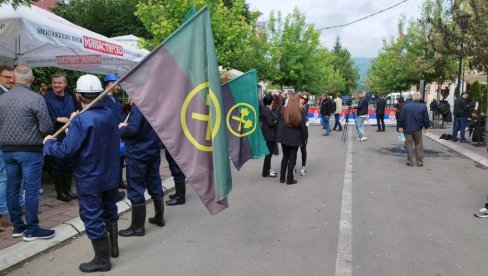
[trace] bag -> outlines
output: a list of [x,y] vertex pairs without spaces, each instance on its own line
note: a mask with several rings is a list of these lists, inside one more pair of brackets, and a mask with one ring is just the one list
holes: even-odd
[[403,132],[398,132],[397,137],[397,145],[400,149],[401,148],[405,146],[405,136]]

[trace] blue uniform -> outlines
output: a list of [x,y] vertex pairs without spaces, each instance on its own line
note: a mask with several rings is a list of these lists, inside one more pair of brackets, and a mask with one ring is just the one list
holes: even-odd
[[[75,104],[72,96],[66,93],[62,96],[58,96],[52,91],[50,91],[43,96],[43,97],[47,105],[50,117],[54,128],[54,132],[58,131],[64,124],[57,121],[57,117],[64,117],[69,118],[72,113],[75,112]],[[60,159],[62,158],[50,158],[49,163],[50,171],[53,176],[61,175],[65,173],[70,173],[72,170],[73,162],[71,158]],[[65,136],[64,132],[57,137],[60,142]]]
[[117,206],[116,206],[120,164],[114,161],[119,159],[119,150],[120,132],[111,111],[104,107],[103,104],[97,103],[90,109],[76,116],[71,122],[68,133],[63,141],[48,140],[44,146],[44,152],[49,155],[61,158],[73,156],[75,160],[75,166],[74,170],[80,206],[80,216],[85,225],[86,231],[89,239],[94,240],[106,237],[106,229],[105,222],[116,223],[118,219]]
[[130,113],[127,127],[122,128],[121,138],[125,141],[125,150],[126,174],[128,185],[128,197],[133,206],[145,203],[144,192],[146,188],[153,199],[160,199],[164,196],[161,184],[161,180],[159,170],[161,160],[160,153],[162,145],[161,140],[137,107],[133,106]]
[[122,106],[117,96],[112,96],[106,95],[102,100],[103,105],[112,111],[116,120],[117,124],[123,122],[124,118],[122,112]]

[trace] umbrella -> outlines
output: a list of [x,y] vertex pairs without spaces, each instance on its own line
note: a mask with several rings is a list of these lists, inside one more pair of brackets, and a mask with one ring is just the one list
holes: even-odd
[[76,25],[50,12],[35,6],[22,6],[14,10],[10,4],[1,4],[0,9],[0,64],[25,64],[31,67],[56,67],[86,72],[101,74],[115,73],[119,75],[123,75],[139,62],[149,51],[138,49],[116,41]]

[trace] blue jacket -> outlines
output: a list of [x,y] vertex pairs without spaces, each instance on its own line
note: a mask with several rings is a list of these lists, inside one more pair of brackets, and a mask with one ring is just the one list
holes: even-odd
[[112,97],[108,95],[106,95],[101,101],[105,106],[106,107],[112,111],[116,120],[117,124],[123,122],[125,118],[124,117],[122,113],[122,106],[117,96]]
[[121,136],[125,143],[125,155],[131,158],[141,160],[149,160],[160,157],[160,153],[162,146],[162,142],[152,127],[145,118],[138,108],[134,105],[131,109],[127,127],[122,128]]
[[416,132],[420,131],[424,128],[428,128],[430,125],[427,108],[425,104],[416,101],[412,101],[407,103],[401,108],[400,115],[398,119],[399,127],[402,127],[404,130],[404,132]]
[[[66,93],[62,96],[58,96],[52,91],[50,91],[43,96],[46,102],[51,120],[54,128],[54,132],[60,129],[64,124],[64,123],[57,122],[57,117],[65,117],[69,118],[71,114],[75,111],[75,104],[72,96]],[[64,138],[64,133],[59,136]]]
[[91,194],[117,188],[119,184],[120,160],[119,148],[120,136],[120,132],[113,116],[112,112],[99,103],[97,103],[90,109],[76,116],[71,122],[68,133],[62,142],[54,140],[48,140],[44,146],[44,153],[59,158],[63,158],[74,156],[75,161],[74,170],[76,182],[76,187],[79,194]]
[[365,97],[360,98],[359,102],[356,108],[357,110],[357,116],[364,116],[368,114],[368,101],[367,97],[363,96]]

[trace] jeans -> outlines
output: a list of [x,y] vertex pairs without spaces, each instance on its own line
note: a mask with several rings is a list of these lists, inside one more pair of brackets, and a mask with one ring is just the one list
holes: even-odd
[[[6,164],[7,178],[7,189],[6,189],[9,214],[13,226],[16,231],[21,231],[25,228],[27,234],[37,231],[39,222],[38,215],[42,170],[44,161],[42,152],[4,152],[4,159]],[[25,190],[25,210],[26,226],[21,218],[21,207],[19,203],[19,197],[22,192],[22,182]]]
[[360,138],[365,137],[364,124],[364,120],[365,122],[366,117],[364,117],[358,116],[356,120],[357,127],[358,133]]
[[340,130],[342,127],[340,121],[340,115],[342,114],[334,114],[335,121],[334,128],[334,129],[338,126]]
[[7,181],[6,170],[5,162],[4,160],[3,153],[0,149],[0,214],[8,214],[8,209],[7,205],[6,192]]
[[329,120],[330,117],[326,116],[325,117],[321,117],[321,123],[323,127],[324,131],[325,129],[324,134],[328,135],[331,131],[330,127]]
[[468,120],[467,117],[455,117],[454,122],[452,137],[453,141],[457,140],[457,134],[459,130],[460,132],[460,134],[461,140],[465,140],[465,130],[468,124]]

